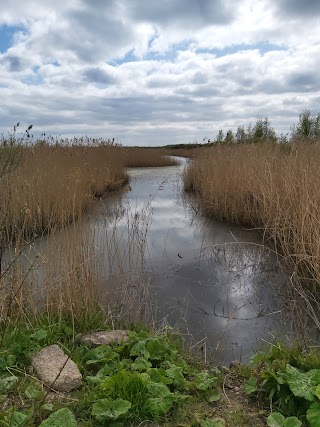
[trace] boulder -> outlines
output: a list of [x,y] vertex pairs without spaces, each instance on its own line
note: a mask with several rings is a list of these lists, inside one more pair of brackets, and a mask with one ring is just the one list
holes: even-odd
[[110,331],[101,331],[82,335],[79,340],[81,343],[91,347],[96,347],[105,344],[109,345],[115,343],[127,342],[129,339],[129,331],[123,330],[114,330]]
[[42,349],[32,357],[32,366],[38,378],[48,387],[54,390],[64,392],[68,392],[80,386],[82,381],[82,376],[77,366],[62,350],[58,345],[52,345]]

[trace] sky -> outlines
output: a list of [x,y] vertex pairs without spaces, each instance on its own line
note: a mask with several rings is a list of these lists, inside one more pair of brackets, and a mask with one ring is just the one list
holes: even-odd
[[259,118],[267,116],[277,132],[286,134],[302,110],[307,108],[316,113],[320,111],[320,0],[9,0],[0,0],[0,132],[10,132],[16,122],[20,122],[22,129],[32,123],[35,137],[43,133],[68,137],[85,135],[104,138],[114,138],[125,145],[161,145],[194,142],[202,142],[203,138],[213,138],[219,130],[237,129],[238,125],[254,123]]

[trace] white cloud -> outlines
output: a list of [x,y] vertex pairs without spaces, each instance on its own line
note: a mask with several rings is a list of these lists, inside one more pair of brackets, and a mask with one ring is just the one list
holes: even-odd
[[0,0],[0,23],[17,27],[9,48],[0,53],[0,95],[2,100],[0,126],[5,131],[16,121],[33,123],[35,131],[67,135],[80,134],[119,138],[126,144],[157,144],[195,141],[214,136],[218,129],[236,128],[240,124],[247,123],[267,114],[278,131],[287,132],[303,107],[318,108],[320,96],[320,80],[318,73],[320,62],[320,35],[312,29],[319,23],[320,9],[316,0],[307,0],[303,9],[300,2],[254,0],[230,1],[212,0],[172,1],[112,0],[76,0],[65,2],[58,0],[9,1]]

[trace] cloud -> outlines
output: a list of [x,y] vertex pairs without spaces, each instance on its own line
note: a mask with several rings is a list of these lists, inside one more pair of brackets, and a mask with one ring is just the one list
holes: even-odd
[[319,17],[320,13],[320,2],[317,0],[277,0],[276,2],[277,8],[285,17],[292,15],[300,18],[304,16],[314,18]]
[[253,1],[191,0],[187,2],[180,0],[153,1],[131,0],[71,0],[67,2],[59,0],[0,1],[0,39],[2,27],[10,35],[0,56],[0,95],[2,100],[0,126],[5,131],[16,121],[33,122],[35,131],[64,135],[83,134],[118,138],[127,144],[154,144],[195,141],[214,136],[218,129],[235,129],[241,123],[247,124],[266,114],[279,132],[287,132],[303,107],[318,108],[320,96],[318,70],[320,66],[320,37],[316,31],[310,31],[310,27],[315,28],[320,16],[318,2],[304,1],[304,11],[299,1]]
[[236,12],[236,1],[232,1],[226,2],[222,0],[190,0],[187,2],[183,0],[165,0],[161,1],[155,0],[151,0],[143,3],[139,0],[128,0],[124,3],[126,8],[134,20],[151,22],[161,26],[188,27],[188,29],[219,24],[226,24],[233,20]]

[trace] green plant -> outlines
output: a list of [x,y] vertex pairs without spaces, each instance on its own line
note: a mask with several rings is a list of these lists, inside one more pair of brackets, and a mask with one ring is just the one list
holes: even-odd
[[268,417],[267,422],[267,423],[269,427],[300,427],[303,423],[295,417],[290,417],[286,418],[280,413],[273,413]]
[[[311,427],[317,427],[320,414],[320,381],[319,356],[313,352],[303,352],[297,346],[287,350],[282,344],[276,344],[266,353],[258,353],[251,359],[252,374],[246,382],[245,387],[246,394],[253,394],[257,393],[261,396],[265,396],[282,414],[276,413],[268,418],[268,425],[273,426],[298,426],[302,425],[298,418],[307,419]],[[284,415],[290,417],[285,420]]]

